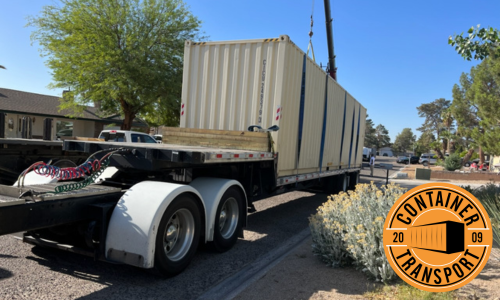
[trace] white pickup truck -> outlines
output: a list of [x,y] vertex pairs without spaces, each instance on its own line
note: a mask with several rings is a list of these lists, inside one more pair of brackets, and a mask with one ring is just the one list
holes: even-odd
[[435,164],[437,161],[437,157],[435,155],[431,154],[422,154],[419,160],[419,163],[424,165]]
[[158,143],[154,138],[149,135],[145,133],[132,131],[122,130],[102,130],[99,136],[100,139],[104,139],[106,141],[117,142],[140,143]]

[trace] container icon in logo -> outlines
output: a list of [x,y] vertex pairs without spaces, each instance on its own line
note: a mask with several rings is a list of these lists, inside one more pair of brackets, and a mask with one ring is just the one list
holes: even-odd
[[410,247],[431,251],[450,254],[464,251],[464,239],[465,227],[464,223],[452,221],[446,221],[442,222],[427,224],[409,228],[410,242]]

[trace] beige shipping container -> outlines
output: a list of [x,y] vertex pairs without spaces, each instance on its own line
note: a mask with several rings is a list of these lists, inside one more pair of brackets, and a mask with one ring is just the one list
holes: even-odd
[[197,43],[189,41],[185,42],[183,81],[180,126],[187,128],[229,130],[246,131],[250,125],[258,125],[265,129],[277,124],[280,128],[278,132],[273,132],[274,150],[278,155],[278,177],[286,176],[361,167],[366,111],[359,103],[291,41],[288,36],[284,35],[278,38],[268,39]]

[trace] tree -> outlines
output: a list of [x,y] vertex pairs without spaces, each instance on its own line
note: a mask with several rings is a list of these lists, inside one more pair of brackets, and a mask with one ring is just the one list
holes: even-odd
[[416,138],[411,129],[412,128],[404,128],[401,133],[398,133],[396,137],[395,141],[393,145],[393,151],[400,153],[406,152],[410,150],[415,142]]
[[368,118],[368,113],[366,117],[365,133],[365,137],[364,146],[369,148],[373,148],[376,147],[376,140],[374,124],[372,120]]
[[[428,131],[435,132],[437,137],[441,136],[440,134],[444,127],[443,118],[443,113],[450,107],[451,101],[441,98],[429,103],[423,104],[417,108],[419,117],[425,118],[424,124],[420,127],[416,129],[422,132]],[[443,159],[444,157],[441,151],[437,151],[439,158]],[[442,142],[442,149],[446,150],[446,144],[444,140]]]
[[43,56],[47,57],[46,65],[52,69],[54,82],[48,87],[69,89],[61,101],[60,109],[71,108],[77,116],[83,110],[83,106],[96,101],[101,101],[101,111],[106,114],[115,114],[120,112],[124,118],[122,129],[130,129],[135,116],[143,116],[150,120],[161,120],[157,123],[166,123],[178,115],[182,75],[184,40],[199,38],[200,21],[191,14],[182,0],[61,0],[62,7],[45,6],[39,16],[28,18],[28,24],[37,28],[32,34],[32,41],[36,41],[40,44]]
[[[457,123],[457,134],[460,138],[459,140],[462,147],[468,151],[463,160],[465,162],[469,161],[474,151],[474,142],[472,139],[472,130],[479,125],[476,109],[476,106],[472,103],[470,99],[474,98],[473,93],[471,88],[472,84],[472,79],[467,73],[463,73],[460,77],[459,84],[455,84],[452,90],[453,100],[452,104],[450,107],[451,112]],[[474,74],[475,70],[471,68],[471,74]]]
[[[471,88],[473,97],[472,102],[477,108],[477,114],[479,126],[475,127],[472,131],[472,137],[482,150],[494,155],[500,155],[500,65],[500,58],[495,58],[492,56],[482,61],[479,65],[475,67],[475,72]],[[481,164],[485,158],[480,154]]]
[[500,33],[498,30],[491,27],[485,28],[480,28],[480,24],[476,27],[472,27],[467,31],[468,35],[461,34],[459,35],[450,36],[448,40],[449,44],[454,47],[458,54],[469,61],[473,58],[476,60],[482,60],[492,54],[500,56]]
[[446,130],[441,132],[441,138],[447,139],[446,140],[446,144],[445,154],[447,150],[449,154],[450,152],[451,154],[450,144],[451,142],[455,137],[451,130],[452,130],[453,126],[453,115],[450,108],[449,107],[443,111],[441,117],[443,121],[443,125]]
[[419,153],[428,153],[432,149],[431,144],[436,140],[434,136],[431,131],[427,131],[422,133],[416,143],[416,152]]
[[471,68],[470,74],[463,73],[460,78],[460,85],[453,86],[453,101],[451,110],[457,122],[458,127],[457,132],[464,137],[467,144],[468,153],[464,158],[464,162],[470,158],[474,151],[475,146],[479,147],[479,154],[481,162],[485,161],[483,150],[494,155],[500,155],[500,146],[498,142],[500,137],[500,58],[492,56],[487,58],[477,66]]
[[381,124],[379,124],[375,129],[375,146],[377,150],[390,144],[390,138],[388,130]]

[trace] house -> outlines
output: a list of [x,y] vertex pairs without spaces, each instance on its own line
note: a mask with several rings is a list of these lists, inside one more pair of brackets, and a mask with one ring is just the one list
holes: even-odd
[[491,171],[498,172],[500,175],[500,156],[491,156],[489,163],[490,169]]
[[[9,89],[0,88],[0,113],[4,113],[5,118],[4,135],[5,138],[21,138],[22,123],[23,117],[31,117],[32,122],[32,134],[33,138],[42,138],[43,134],[43,120],[46,118],[53,118],[51,135],[53,139],[62,136],[97,137],[100,132],[107,126],[112,124],[116,126],[123,123],[122,119],[115,115],[108,118],[99,117],[97,107],[86,107],[82,115],[76,118],[70,118],[66,116],[72,113],[68,110],[59,111],[60,97],[39,94]],[[134,127],[148,127],[146,123],[141,120],[134,122]]]
[[378,154],[380,156],[386,156],[390,157],[394,156],[391,148],[389,147],[384,147],[379,149]]

